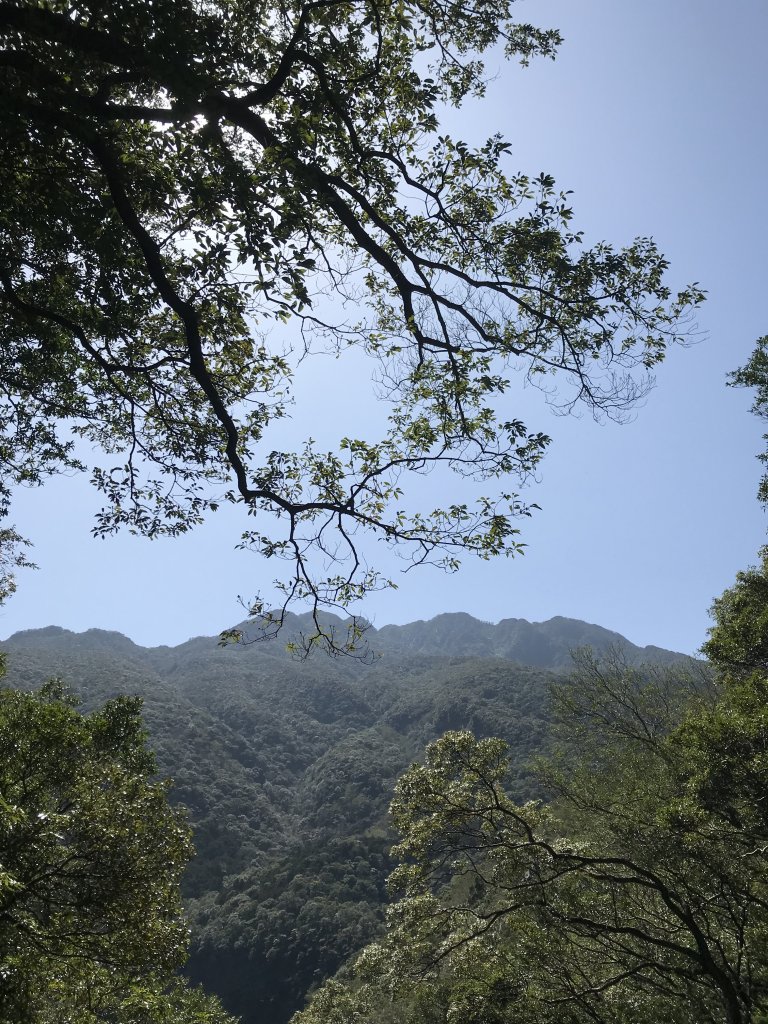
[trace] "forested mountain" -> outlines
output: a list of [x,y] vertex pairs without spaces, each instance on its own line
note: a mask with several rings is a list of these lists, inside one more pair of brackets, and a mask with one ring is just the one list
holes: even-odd
[[402,626],[388,625],[371,635],[372,649],[401,654],[412,653],[468,656],[472,655],[500,657],[526,665],[554,669],[568,668],[571,662],[571,652],[576,648],[590,646],[596,651],[603,651],[612,646],[620,646],[630,659],[648,664],[668,663],[680,656],[655,646],[636,647],[619,634],[596,625],[560,616],[554,617],[544,622],[530,622],[524,619],[503,619],[497,624],[482,622],[465,613],[446,613],[427,622],[419,621]]
[[[397,777],[423,754],[424,746],[449,729],[470,728],[477,737],[501,736],[512,747],[511,795],[521,802],[538,794],[527,760],[545,744],[548,691],[554,672],[566,666],[570,649],[587,643],[599,650],[621,641],[630,660],[665,662],[681,657],[656,648],[637,649],[610,631],[561,617],[542,624],[508,619],[494,626],[460,613],[369,632],[370,659],[292,659],[281,642],[219,647],[216,638],[196,638],[176,647],[142,648],[120,634],[96,629],[77,634],[55,627],[17,633],[2,645],[8,656],[7,686],[35,689],[51,676],[60,676],[90,708],[117,694],[138,694],[144,699],[144,717],[162,773],[174,779],[173,801],[187,806],[198,852],[183,882],[194,939],[188,972],[247,1022],[280,1024],[302,1005],[305,995],[378,933],[381,926],[390,842],[387,809]],[[289,629],[302,630],[302,617],[292,617]]]

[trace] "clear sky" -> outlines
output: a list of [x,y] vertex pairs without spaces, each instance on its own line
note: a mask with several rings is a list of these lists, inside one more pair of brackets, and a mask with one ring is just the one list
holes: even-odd
[[[509,390],[509,412],[554,437],[552,447],[526,497],[543,507],[534,519],[524,523],[525,557],[488,563],[467,561],[456,576],[425,569],[400,578],[398,591],[373,596],[358,610],[381,626],[463,609],[487,621],[516,616],[538,621],[558,614],[585,619],[621,632],[634,642],[694,652],[705,638],[710,600],[731,583],[737,570],[753,562],[765,536],[765,518],[755,499],[763,425],[748,414],[750,395],[725,386],[726,373],[745,362],[757,337],[768,332],[765,255],[768,226],[766,115],[768,108],[768,3],[755,0],[519,0],[519,19],[559,28],[566,39],[557,62],[541,61],[524,70],[501,65],[485,100],[451,117],[450,130],[474,142],[498,130],[513,143],[511,169],[551,173],[574,194],[575,222],[591,241],[629,242],[636,235],[652,235],[670,259],[672,283],[701,282],[710,295],[698,318],[700,342],[673,352],[657,373],[657,387],[629,424],[595,423],[588,417],[554,417],[534,391]],[[93,627],[117,629],[142,644],[178,643],[192,635],[213,634],[242,618],[236,595],[249,598],[273,579],[273,566],[233,549],[243,526],[241,510],[229,509],[186,538],[151,542],[130,537],[95,541],[88,532],[100,499],[79,479],[61,479],[18,496],[14,515],[18,528],[32,539],[39,571],[21,573],[18,593],[0,612],[0,635],[53,623],[77,630]],[[300,377],[291,431],[330,442],[371,419],[369,370],[362,361],[328,360],[312,363]],[[459,496],[460,477],[419,482],[426,505]]]

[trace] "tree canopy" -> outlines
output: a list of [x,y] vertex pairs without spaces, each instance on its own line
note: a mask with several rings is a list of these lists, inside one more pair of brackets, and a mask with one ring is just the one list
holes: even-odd
[[[285,599],[343,606],[387,580],[368,566],[359,542],[366,531],[399,546],[407,560],[455,567],[463,551],[487,556],[519,550],[517,518],[531,510],[513,491],[428,511],[409,507],[402,474],[444,464],[464,476],[525,478],[537,466],[549,439],[508,411],[505,396],[513,369],[549,390],[551,373],[568,382],[561,400],[617,415],[638,397],[668,344],[684,336],[685,313],[702,298],[697,286],[673,295],[665,281],[666,262],[649,237],[618,250],[606,242],[587,248],[573,225],[569,198],[546,173],[534,178],[506,170],[508,144],[499,136],[473,148],[440,128],[444,111],[484,92],[484,53],[521,60],[555,56],[559,33],[512,21],[513,0],[469,5],[438,0],[305,0],[255,6],[246,0],[26,2],[0,1],[1,167],[4,185],[0,214],[0,373],[4,504],[13,485],[65,469],[87,469],[105,502],[94,529],[104,534],[124,526],[148,536],[186,531],[225,499],[241,502],[257,521],[241,543],[289,564],[280,581]],[[310,439],[299,452],[274,450],[269,427],[287,411],[293,356],[352,345],[377,359],[379,387],[389,406],[389,430],[376,442],[349,433],[334,452],[319,451]],[[85,449],[94,446],[107,455],[86,466]]]
[[5,1024],[49,1024],[64,1020],[79,1024],[108,1020],[120,1024],[232,1024],[214,1001],[178,982],[174,975],[185,959],[187,930],[180,914],[179,879],[192,851],[184,815],[168,806],[167,784],[151,781],[155,761],[145,747],[138,698],[117,698],[87,717],[80,714],[60,684],[54,681],[35,694],[0,689],[0,1020]]
[[[328,982],[296,1024],[403,1021],[443,1021],[634,1024],[662,1020],[684,1024],[763,1021],[768,1003],[765,921],[767,889],[765,820],[758,794],[766,785],[764,751],[756,705],[715,691],[704,673],[664,669],[650,676],[620,663],[586,657],[558,700],[572,742],[546,768],[552,799],[547,803],[514,804],[504,789],[509,752],[501,740],[477,739],[467,732],[450,732],[428,748],[425,763],[409,770],[398,783],[391,814],[402,841],[393,852],[401,862],[389,881],[399,898],[389,907],[387,935],[360,955],[351,980]],[[750,733],[754,744],[747,773],[732,774],[728,790],[721,783],[741,762],[735,748]]]

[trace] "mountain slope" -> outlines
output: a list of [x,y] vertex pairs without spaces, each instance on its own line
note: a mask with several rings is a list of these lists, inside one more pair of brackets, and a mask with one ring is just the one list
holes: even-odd
[[[513,754],[510,790],[519,801],[540,795],[527,761],[546,743],[548,689],[567,663],[568,650],[585,642],[600,650],[621,641],[631,660],[675,660],[673,652],[635,648],[609,630],[565,618],[537,624],[509,618],[494,626],[465,615],[444,615],[430,621],[369,631],[373,660],[315,658],[301,663],[288,656],[281,641],[221,648],[214,637],[197,637],[175,647],[142,648],[120,634],[96,629],[77,634],[55,627],[14,634],[1,647],[8,653],[7,685],[33,689],[55,674],[63,678],[90,709],[118,693],[137,693],[144,699],[144,716],[161,773],[174,779],[173,800],[187,806],[198,852],[185,877],[184,887],[193,934],[190,975],[214,992],[248,1024],[282,1024],[302,1003],[305,994],[375,935],[382,921],[389,846],[387,808],[396,778],[422,753],[425,745],[448,729],[470,728],[479,736],[499,735],[509,743]],[[307,621],[293,615],[286,634],[307,628]]]

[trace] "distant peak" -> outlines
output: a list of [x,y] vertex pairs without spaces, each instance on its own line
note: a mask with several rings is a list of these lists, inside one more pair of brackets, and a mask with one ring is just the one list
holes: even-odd
[[137,645],[129,638],[120,632],[98,628],[91,628],[81,632],[76,632],[59,626],[51,625],[41,628],[24,630],[15,632],[4,642],[11,644],[44,644],[63,644],[68,647],[104,648],[119,649],[137,649]]
[[98,639],[116,639],[122,641],[126,641],[135,646],[134,641],[121,632],[114,630],[106,630],[101,628],[93,627],[74,635]]
[[11,642],[15,640],[30,638],[39,639],[58,637],[66,635],[73,636],[78,635],[71,631],[55,625],[50,625],[45,627],[35,628],[17,631],[10,635],[5,642]]

